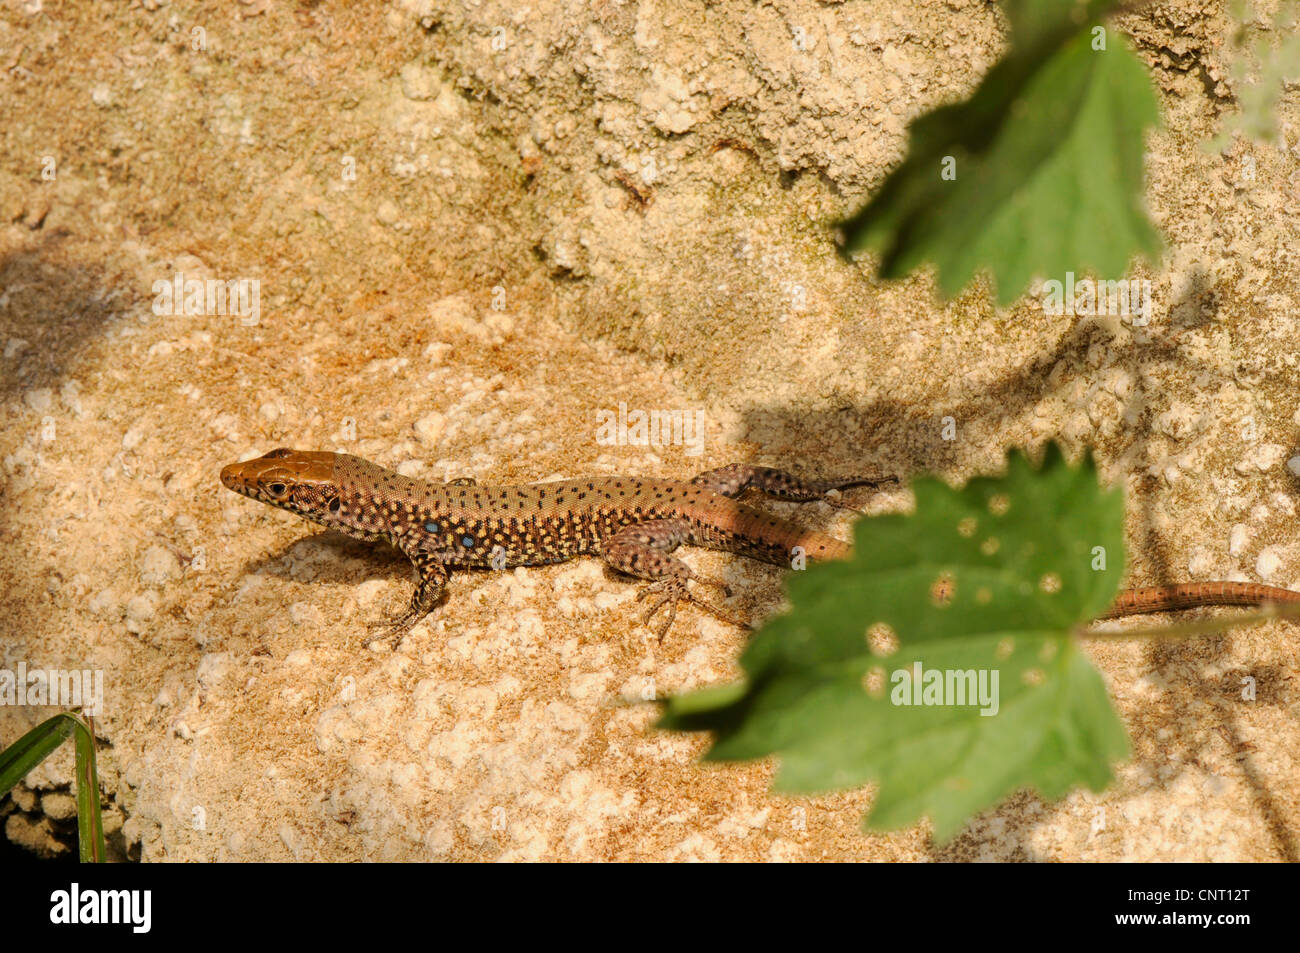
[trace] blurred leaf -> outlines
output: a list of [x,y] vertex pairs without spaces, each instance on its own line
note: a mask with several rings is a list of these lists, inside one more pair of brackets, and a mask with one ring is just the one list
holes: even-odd
[[[1233,54],[1230,70],[1233,80],[1239,111],[1224,117],[1221,133],[1206,145],[1214,152],[1230,148],[1235,133],[1257,142],[1274,142],[1278,132],[1277,107],[1288,81],[1300,80],[1300,35],[1297,31],[1297,6],[1294,2],[1278,6],[1270,32],[1256,41],[1249,49],[1238,47]],[[1249,18],[1246,10],[1232,12],[1238,20]]]
[[[851,559],[810,567],[789,577],[791,612],[767,622],[741,657],[746,681],[666,700],[660,728],[716,734],[706,760],[722,761],[781,756],[775,789],[787,792],[815,792],[879,782],[869,827],[890,830],[931,815],[938,840],[952,837],[969,817],[1019,789],[1032,787],[1051,800],[1082,783],[1097,791],[1111,780],[1110,764],[1127,754],[1127,739],[1098,674],[1070,636],[1073,627],[1106,611],[1118,589],[1124,563],[1122,494],[1100,489],[1091,458],[1072,468],[1052,445],[1039,469],[1020,453],[1010,455],[1005,477],[975,479],[959,490],[929,478],[915,482],[916,513],[860,520]],[[904,688],[919,663],[923,672],[984,674],[990,704],[950,695],[943,704],[904,704],[917,698]]]
[[[880,275],[897,279],[929,261],[936,266],[941,293],[952,297],[982,268],[993,275],[1000,304],[1012,302],[1035,276],[1063,278],[1067,271],[1116,278],[1126,272],[1134,254],[1158,255],[1161,242],[1142,205],[1144,132],[1159,124],[1158,107],[1146,69],[1116,33],[1105,30],[1105,50],[1094,50],[1094,35],[1088,24],[1114,3],[1021,2],[1007,4],[1014,42],[1011,52],[994,66],[968,101],[938,108],[911,123],[908,154],[865,207],[840,225],[846,254],[867,248],[880,254]],[[945,164],[956,174],[944,179]]]

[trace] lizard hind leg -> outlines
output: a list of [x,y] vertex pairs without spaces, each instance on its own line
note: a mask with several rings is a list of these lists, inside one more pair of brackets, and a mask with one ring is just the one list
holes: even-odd
[[651,581],[637,596],[638,602],[650,596],[657,596],[643,619],[647,625],[661,608],[666,608],[665,618],[655,632],[661,641],[675,620],[678,602],[692,602],[723,620],[743,628],[749,628],[748,624],[736,619],[717,607],[695,596],[687,584],[694,582],[718,587],[730,595],[730,588],[722,581],[696,575],[685,563],[670,554],[691,536],[691,523],[686,519],[674,518],[648,521],[623,527],[603,545],[601,554],[607,564],[616,571]]
[[418,552],[410,556],[418,575],[417,584],[407,610],[398,617],[370,622],[367,627],[371,632],[382,631],[391,645],[432,611],[445,592],[449,574],[437,554]]
[[691,482],[728,497],[737,497],[747,490],[752,488],[774,498],[796,502],[825,502],[834,507],[859,511],[827,496],[830,492],[857,486],[876,486],[897,481],[897,477],[867,477],[859,476],[836,480],[807,480],[778,469],[744,464],[732,464],[702,473],[693,478]]

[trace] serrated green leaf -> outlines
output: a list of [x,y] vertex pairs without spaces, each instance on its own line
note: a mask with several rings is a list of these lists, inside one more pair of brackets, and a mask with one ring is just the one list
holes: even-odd
[[[852,558],[792,573],[788,585],[792,611],[765,624],[741,658],[745,682],[667,700],[659,727],[716,734],[706,759],[720,761],[781,755],[776,790],[815,792],[879,782],[869,827],[891,830],[930,815],[939,841],[949,838],[972,815],[1024,787],[1055,799],[1080,783],[1099,791],[1111,778],[1110,764],[1127,754],[1127,739],[1099,676],[1073,641],[1073,627],[1104,612],[1116,595],[1123,571],[1123,505],[1121,492],[1100,489],[1091,457],[1072,468],[1052,445],[1037,468],[1020,452],[1010,455],[1005,477],[976,479],[957,490],[929,477],[915,482],[916,512],[859,521]],[[949,695],[941,704],[902,704],[903,675],[919,662],[922,671],[970,673],[998,692],[982,700]],[[871,634],[897,644],[887,658],[872,652]],[[883,691],[873,691],[872,671]]]
[[[1035,276],[1063,278],[1066,272],[1094,272],[1105,278],[1122,276],[1135,254],[1158,255],[1161,243],[1142,202],[1144,132],[1159,123],[1158,105],[1145,69],[1119,35],[1108,30],[1104,50],[1093,50],[1093,33],[1061,13],[1061,4],[1045,4],[1050,16],[1028,1],[1009,9],[1018,45],[991,70],[969,101],[936,109],[911,124],[908,155],[864,208],[840,225],[846,253],[868,248],[881,254],[880,275],[899,278],[928,261],[936,266],[941,293],[952,297],[982,268],[993,276],[1000,304],[1011,303]],[[948,156],[955,162],[955,179],[941,176]],[[1110,4],[1093,4],[1084,11],[1093,15]]]

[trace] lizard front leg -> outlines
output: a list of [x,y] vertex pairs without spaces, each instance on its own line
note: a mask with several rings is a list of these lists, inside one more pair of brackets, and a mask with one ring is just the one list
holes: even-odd
[[440,553],[434,552],[416,552],[408,553],[417,573],[417,583],[408,608],[403,614],[393,619],[376,621],[368,626],[371,630],[382,629],[386,631],[388,641],[393,644],[430,612],[445,593],[448,574]]
[[827,493],[856,486],[878,486],[884,483],[897,482],[897,477],[854,477],[838,480],[806,480],[779,469],[736,463],[702,473],[692,479],[691,483],[703,486],[721,495],[734,498],[751,488],[778,499],[800,502],[824,501],[830,505],[846,509],[854,509],[827,497]]
[[667,606],[666,618],[656,633],[661,641],[675,620],[678,601],[690,601],[723,619],[744,628],[750,626],[731,617],[716,607],[699,599],[689,590],[688,583],[694,581],[718,587],[729,593],[725,583],[697,575],[682,561],[671,555],[672,551],[691,537],[691,522],[683,517],[641,522],[624,527],[602,544],[601,555],[609,566],[623,573],[652,581],[636,595],[638,601],[652,595],[659,596],[643,618],[647,625],[660,608]]

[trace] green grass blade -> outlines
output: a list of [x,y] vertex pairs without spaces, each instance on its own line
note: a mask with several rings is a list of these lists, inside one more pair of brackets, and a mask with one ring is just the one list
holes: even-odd
[[0,796],[6,794],[24,777],[55,750],[71,733],[76,723],[70,716],[59,714],[36,726],[0,753]]
[[80,862],[102,863],[105,858],[105,847],[100,806],[100,798],[92,720],[87,716],[85,722],[69,717],[75,724],[75,758],[79,847]]

